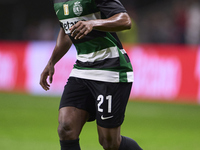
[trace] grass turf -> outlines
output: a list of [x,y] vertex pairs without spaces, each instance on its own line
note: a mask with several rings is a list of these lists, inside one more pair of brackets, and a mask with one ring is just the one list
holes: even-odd
[[[200,144],[199,140],[200,138],[200,105],[194,105],[173,104],[161,103],[155,103],[146,102],[132,101],[128,103],[126,114],[126,117],[121,130],[122,134],[130,137],[136,140],[141,146],[145,150],[199,150]],[[59,150],[59,142],[57,134],[57,128],[58,124],[57,122],[59,99],[58,97],[44,97],[27,95],[6,93],[0,93],[0,150],[11,150],[15,149],[24,150]],[[95,121],[87,124],[84,127],[80,137],[80,143],[83,150],[102,150],[102,149],[98,142],[97,130]]]

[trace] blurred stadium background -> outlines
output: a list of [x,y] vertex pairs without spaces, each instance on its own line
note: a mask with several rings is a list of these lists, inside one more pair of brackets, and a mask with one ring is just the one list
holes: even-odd
[[[118,34],[125,48],[131,59],[135,74],[135,80],[126,114],[126,119],[122,127],[122,133],[137,140],[145,150],[199,150],[200,128],[200,41],[200,0],[121,0],[132,19],[132,30],[120,32]],[[52,0],[1,0],[0,3],[0,149],[5,150],[17,149],[24,150],[59,149],[59,143],[56,131],[59,100],[59,97],[75,60],[76,51],[73,45],[69,52],[56,66],[56,70],[53,83],[50,91],[46,92],[39,86],[39,82],[40,74],[47,62],[53,49],[59,29],[59,24],[53,9],[53,4]],[[101,150],[98,141],[95,122],[86,125],[81,136],[81,144],[84,150]]]

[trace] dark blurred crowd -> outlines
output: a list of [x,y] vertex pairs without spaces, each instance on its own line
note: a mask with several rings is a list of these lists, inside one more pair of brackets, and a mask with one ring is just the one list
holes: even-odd
[[[126,43],[167,43],[190,44],[200,44],[200,0],[167,0],[159,1],[161,0],[147,1],[143,1],[143,3],[134,3],[134,0],[120,0],[125,6],[128,12],[132,19],[132,27],[131,31],[126,31],[118,33],[121,40]],[[15,10],[8,10],[5,9],[4,14],[7,11],[13,12],[7,16],[11,20],[2,21],[5,19],[5,15],[2,14],[1,3],[0,4],[0,19],[1,23],[0,30],[0,39],[21,40],[55,40],[57,36],[59,29],[59,24],[54,12],[53,13],[53,8],[52,3],[46,4],[48,3],[40,4],[43,5],[43,9],[37,9],[37,5],[32,5],[30,4],[26,6],[20,5],[9,7]],[[7,27],[9,23],[13,25],[11,27]]]
[[198,0],[172,0],[174,1],[158,2],[152,5],[147,8],[139,10],[136,14],[135,17],[136,15],[135,21],[137,25],[138,36],[139,42],[144,43],[168,43],[191,44],[200,44],[200,1]]

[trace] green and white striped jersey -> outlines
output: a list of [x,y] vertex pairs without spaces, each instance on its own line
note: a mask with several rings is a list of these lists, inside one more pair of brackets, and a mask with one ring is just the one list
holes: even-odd
[[122,5],[119,0],[54,0],[54,8],[57,16],[66,34],[68,34],[76,48],[77,52],[77,60],[71,72],[70,76],[80,78],[99,81],[118,83],[119,82],[133,82],[133,73],[132,66],[129,59],[127,54],[117,36],[116,33],[105,32],[94,30],[87,35],[82,39],[78,40],[74,40],[70,35],[69,28],[75,24],[79,21],[83,21],[95,19],[107,18],[121,12],[126,12],[125,8]]

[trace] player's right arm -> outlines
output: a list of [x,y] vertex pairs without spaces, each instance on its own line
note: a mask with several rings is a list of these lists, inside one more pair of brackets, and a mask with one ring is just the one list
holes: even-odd
[[[66,35],[63,28],[60,28],[60,30],[57,39],[56,45],[50,58],[46,66],[41,74],[40,80],[40,84],[44,90],[49,90],[50,86],[50,82],[51,84],[53,80],[54,68],[55,64],[67,53],[70,48],[72,44],[72,42],[67,34]],[[47,78],[49,77],[49,83],[47,81]]]

